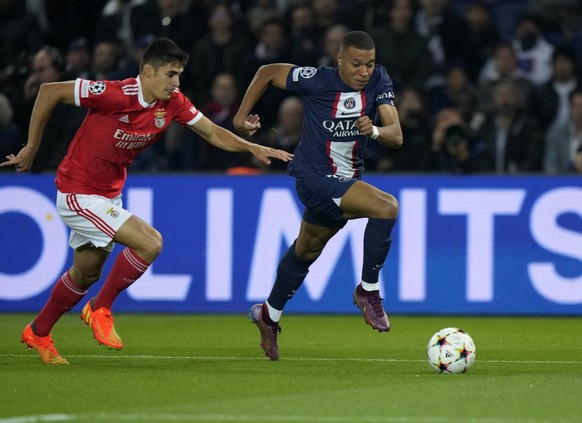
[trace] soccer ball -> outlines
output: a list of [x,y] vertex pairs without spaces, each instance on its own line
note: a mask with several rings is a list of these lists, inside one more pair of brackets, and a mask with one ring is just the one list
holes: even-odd
[[474,362],[476,354],[476,347],[471,337],[464,331],[458,328],[449,327],[442,329],[433,335],[427,345],[427,355],[428,361],[433,368],[442,373],[464,373],[471,367]]

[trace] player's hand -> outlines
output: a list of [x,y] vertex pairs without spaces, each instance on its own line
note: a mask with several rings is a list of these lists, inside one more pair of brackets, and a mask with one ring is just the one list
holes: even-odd
[[248,137],[254,134],[257,130],[261,128],[260,119],[259,115],[249,115],[245,120],[241,122],[236,119],[233,123],[235,128],[237,132],[243,135]]
[[266,164],[270,166],[271,162],[270,158],[275,158],[280,160],[284,162],[288,162],[292,160],[293,154],[287,152],[283,150],[271,148],[271,147],[262,146],[254,143],[250,151],[257,159]]
[[360,116],[356,121],[356,126],[360,133],[368,138],[371,137],[373,131],[372,130],[373,123],[371,119],[367,116]]
[[2,163],[0,163],[0,167],[15,166],[16,171],[21,172],[29,170],[31,168],[35,155],[35,151],[26,146],[21,149],[17,155],[11,154],[4,157],[8,160]]

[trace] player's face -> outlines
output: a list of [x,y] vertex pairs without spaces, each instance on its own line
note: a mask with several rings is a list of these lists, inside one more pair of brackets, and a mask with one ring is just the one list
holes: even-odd
[[183,71],[183,66],[175,64],[167,64],[157,69],[157,71],[151,67],[145,70],[146,79],[143,85],[147,84],[147,87],[144,86],[144,95],[146,101],[150,103],[156,100],[169,100],[173,91],[180,86],[180,77]]
[[375,64],[375,49],[369,50],[361,50],[353,47],[349,47],[340,51],[337,56],[339,73],[342,80],[345,83],[354,90],[361,91],[366,87],[373,72]]

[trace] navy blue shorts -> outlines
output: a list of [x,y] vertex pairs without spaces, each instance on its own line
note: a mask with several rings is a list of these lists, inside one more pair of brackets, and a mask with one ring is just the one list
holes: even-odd
[[354,178],[337,177],[329,175],[322,176],[302,177],[296,177],[296,191],[299,198],[305,207],[303,218],[307,223],[333,228],[342,228],[347,222],[338,204],[341,198],[358,179]]

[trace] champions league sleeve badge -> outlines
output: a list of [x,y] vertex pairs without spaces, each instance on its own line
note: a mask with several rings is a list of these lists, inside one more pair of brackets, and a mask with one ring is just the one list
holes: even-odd
[[314,67],[302,67],[300,70],[300,76],[305,79],[308,79],[312,77],[317,73],[317,69]]
[[317,68],[313,67],[301,67],[293,69],[292,76],[292,81],[297,82],[299,78],[299,76],[303,78],[304,79],[308,79],[313,77],[317,72]]
[[92,83],[91,83],[89,87],[89,91],[93,94],[95,95],[99,95],[103,93],[106,89],[106,84],[102,81],[96,81]]

